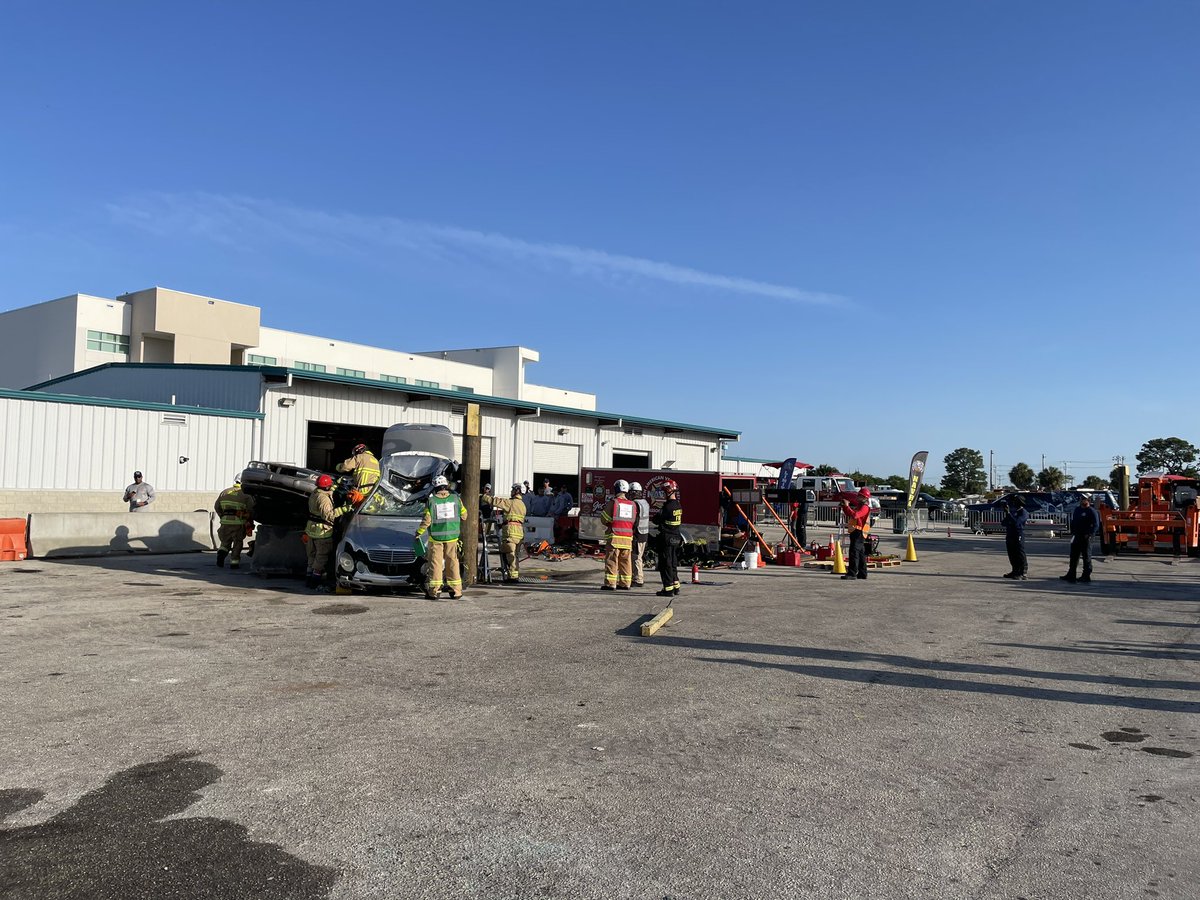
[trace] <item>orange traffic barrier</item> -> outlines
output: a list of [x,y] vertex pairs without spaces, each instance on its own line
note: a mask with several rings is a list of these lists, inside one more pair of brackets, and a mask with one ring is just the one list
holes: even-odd
[[26,518],[6,518],[0,520],[0,561],[18,561],[26,559],[27,555],[26,530]]

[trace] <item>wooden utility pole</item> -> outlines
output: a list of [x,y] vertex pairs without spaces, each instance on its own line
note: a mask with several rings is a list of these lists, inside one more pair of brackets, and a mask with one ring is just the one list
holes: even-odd
[[481,447],[481,416],[479,403],[468,403],[464,421],[461,498],[467,512],[467,518],[463,535],[463,554],[460,563],[464,586],[474,585],[477,580],[479,541],[479,510]]

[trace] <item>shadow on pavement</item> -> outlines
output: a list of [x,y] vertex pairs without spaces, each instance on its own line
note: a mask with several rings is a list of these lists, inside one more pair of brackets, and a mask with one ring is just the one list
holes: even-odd
[[[193,754],[179,754],[116,773],[100,788],[85,795],[73,807],[39,825],[0,829],[0,880],[5,898],[151,898],[184,897],[318,900],[328,897],[339,875],[334,869],[311,865],[275,845],[249,840],[246,827],[211,817],[163,820],[181,812],[201,797],[196,791],[217,781],[223,773],[216,766],[195,760]],[[23,789],[0,792],[0,813],[7,816],[40,800],[40,791]]]
[[[1153,691],[1171,690],[1199,691],[1200,682],[1139,678],[1111,675],[1042,671],[1017,667],[929,660],[900,655],[751,643],[656,636],[645,641],[653,646],[734,653],[785,656],[815,660],[886,665],[891,669],[766,662],[744,658],[696,657],[702,661],[767,669],[777,669],[818,678],[906,687],[1015,696],[1024,698],[1186,713],[1200,713],[1200,702],[1169,700],[953,679],[940,675],[916,674],[910,671],[983,675],[1107,685]],[[1016,644],[999,644],[996,646],[1025,646]]]

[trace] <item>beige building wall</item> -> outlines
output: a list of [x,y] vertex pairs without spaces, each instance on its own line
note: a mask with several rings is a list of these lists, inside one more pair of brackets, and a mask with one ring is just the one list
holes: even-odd
[[228,365],[232,363],[241,364],[244,351],[260,342],[259,308],[162,288],[156,287],[118,297],[130,306],[130,361]]

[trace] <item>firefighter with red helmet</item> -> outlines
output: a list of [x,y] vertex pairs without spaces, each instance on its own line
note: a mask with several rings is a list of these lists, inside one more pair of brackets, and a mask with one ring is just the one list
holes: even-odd
[[339,517],[352,510],[352,506],[335,507],[332,494],[333,480],[331,476],[323,474],[318,477],[315,490],[309,498],[307,524],[305,530],[307,565],[306,585],[311,589],[328,590],[324,583],[326,566],[333,549],[334,526]]
[[614,486],[616,493],[603,510],[600,521],[605,525],[608,547],[605,557],[605,578],[602,590],[630,590],[633,576],[632,565],[633,535],[637,509],[636,505],[627,495],[630,489],[629,483],[619,479]]
[[660,538],[659,571],[664,587],[655,596],[673,597],[679,595],[680,583],[678,579],[678,560],[679,550],[682,544],[682,536],[680,530],[682,522],[682,508],[679,499],[678,485],[672,480],[668,479],[661,486],[667,500],[653,518],[654,523],[658,525]]
[[358,443],[352,448],[350,457],[335,466],[335,471],[342,473],[353,473],[355,480],[354,486],[348,493],[349,500],[356,506],[360,504],[381,476],[380,462],[364,443]]

